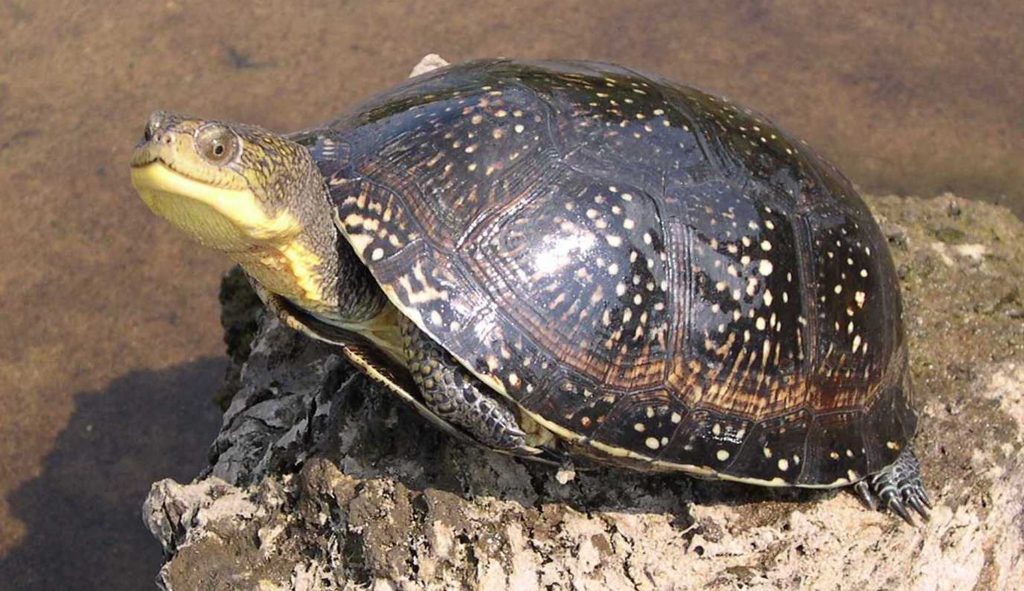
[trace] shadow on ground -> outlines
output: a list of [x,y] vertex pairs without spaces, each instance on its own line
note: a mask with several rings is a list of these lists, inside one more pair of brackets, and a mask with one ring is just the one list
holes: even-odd
[[219,383],[227,360],[220,358],[206,358],[164,370],[133,372],[115,380],[106,390],[82,392],[75,396],[76,410],[44,463],[42,474],[17,489],[8,499],[15,516],[25,524],[27,533],[20,543],[0,559],[0,587],[22,591],[62,589],[119,591],[155,588],[153,579],[161,564],[160,546],[153,542],[140,517],[140,506],[152,482],[167,477],[187,481],[207,465],[207,449],[220,424],[220,414],[213,403],[209,384]]

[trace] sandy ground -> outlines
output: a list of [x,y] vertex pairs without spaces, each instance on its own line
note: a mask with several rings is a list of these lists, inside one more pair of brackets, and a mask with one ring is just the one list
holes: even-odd
[[128,187],[126,159],[148,111],[166,108],[262,124],[281,131],[313,124],[402,79],[422,54],[435,51],[453,60],[494,55],[609,59],[717,90],[764,112],[835,160],[855,181],[870,190],[926,195],[942,191],[1007,203],[1020,215],[1024,210],[1024,19],[1024,5],[1014,1],[971,3],[908,1],[889,9],[884,2],[859,3],[857,8],[798,0],[778,6],[760,2],[654,2],[572,1],[553,6],[547,2],[155,2],[137,3],[0,0],[0,335],[0,523],[0,582],[16,576],[22,589],[40,588],[38,572],[59,573],[77,589],[147,589],[160,557],[138,518],[138,506],[150,482],[161,477],[186,478],[200,468],[220,418],[210,401],[224,367],[216,298],[217,280],[227,261],[196,247],[149,214]]

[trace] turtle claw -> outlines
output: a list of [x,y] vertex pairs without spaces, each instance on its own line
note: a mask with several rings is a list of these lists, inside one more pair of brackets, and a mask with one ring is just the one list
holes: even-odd
[[928,509],[932,509],[933,507],[932,503],[923,486],[920,486],[914,490],[914,491],[920,500]]
[[887,507],[891,510],[896,513],[910,525],[915,525],[911,515],[901,501],[897,498],[893,498],[887,503]]
[[855,486],[856,491],[858,492],[862,500],[869,509],[873,511],[878,511],[878,501],[872,493],[870,488],[865,480],[860,480]]
[[894,463],[884,468],[879,472],[856,484],[857,491],[871,510],[878,510],[880,506],[894,512],[911,525],[915,524],[908,508],[912,509],[926,522],[929,518],[928,510],[933,506],[923,487],[918,460],[909,448],[903,451]]
[[920,517],[926,521],[930,519],[928,511],[931,506],[922,496],[920,493],[924,491],[911,490],[906,499],[908,505],[916,511]]

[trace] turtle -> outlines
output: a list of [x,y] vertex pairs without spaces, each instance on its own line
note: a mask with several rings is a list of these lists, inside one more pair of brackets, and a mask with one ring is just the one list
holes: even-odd
[[574,459],[650,472],[668,472],[774,487],[832,488],[852,485],[871,509],[889,509],[912,523],[910,508],[926,519],[931,506],[911,444],[917,430],[897,274],[883,234],[852,184],[833,165],[763,116],[717,95],[618,65],[597,62],[490,59],[445,66],[415,77],[318,127],[281,135],[257,126],[162,112],[152,113],[131,159],[131,182],[150,209],[206,247],[225,253],[244,269],[262,299],[288,326],[338,346],[352,363],[453,436],[514,456],[568,465]]

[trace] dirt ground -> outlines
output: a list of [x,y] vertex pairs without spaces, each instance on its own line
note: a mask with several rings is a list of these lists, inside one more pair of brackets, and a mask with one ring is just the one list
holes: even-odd
[[312,125],[401,80],[423,54],[434,51],[453,61],[486,56],[594,58],[616,61],[721,92],[763,112],[837,162],[855,182],[872,192],[930,195],[949,190],[968,197],[1005,203],[1020,216],[1024,209],[1024,5],[1010,0],[966,4],[950,1],[866,2],[849,5],[798,0],[779,5],[762,2],[615,2],[611,0],[470,2],[155,2],[139,3],[0,0],[0,327],[0,453],[0,581],[15,581],[18,589],[69,588],[148,589],[161,558],[137,514],[149,482],[164,477],[185,479],[198,472],[221,419],[212,401],[225,366],[215,293],[228,261],[197,247],[148,213],[129,187],[126,161],[148,111],[162,108],[251,122],[282,130]]

